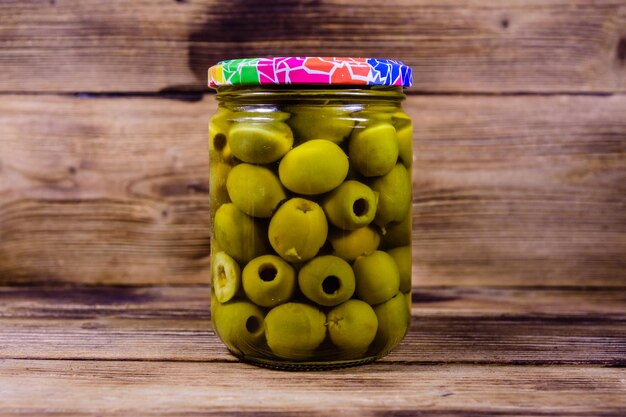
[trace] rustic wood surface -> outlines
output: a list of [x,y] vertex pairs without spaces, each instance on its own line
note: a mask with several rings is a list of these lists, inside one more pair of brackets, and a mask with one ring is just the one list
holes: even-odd
[[[404,342],[387,360],[409,363],[593,364],[626,365],[626,292],[622,289],[567,290],[547,289],[423,289],[415,288],[412,329]],[[6,287],[0,289],[0,338],[3,342],[0,359],[53,359],[202,361],[206,360],[233,361],[210,329],[209,287],[182,287],[115,288],[109,287],[72,288],[38,287]],[[41,348],[47,345],[55,346],[53,351]]]
[[6,0],[0,3],[0,91],[64,92],[87,91],[149,91],[205,89],[206,68],[221,59],[244,56],[287,55],[316,55],[389,56],[404,60],[414,68],[415,90],[433,92],[613,92],[626,90],[626,2],[622,0],[472,0],[463,2],[448,0],[391,0],[382,4],[365,0],[235,1],[201,0],[107,0],[68,1],[64,0]]
[[0,403],[0,412],[4,416],[42,415],[77,416],[93,415],[204,416],[287,416],[296,415],[319,416],[409,416],[422,415],[445,416],[585,416],[622,417],[625,405],[624,369],[581,366],[572,367],[456,365],[421,365],[380,363],[355,369],[292,374],[266,370],[239,363],[102,361],[6,360],[0,362],[0,394],[12,400]]
[[[532,286],[543,285],[626,286],[626,95],[608,96],[509,96],[505,97],[409,96],[405,107],[415,122],[414,151],[414,284],[421,286]],[[125,284],[199,284],[208,282],[209,250],[206,120],[215,107],[214,96],[201,96],[199,101],[149,97],[85,98],[80,97],[9,95],[0,103],[0,282],[69,282]]]
[[4,287],[0,288],[0,399],[0,415],[137,415],[290,415],[299,411],[312,415],[462,415],[621,416],[626,406],[626,292],[616,289],[432,289],[415,292],[411,332],[396,351],[375,364],[330,372],[290,373],[260,369],[237,362],[217,340],[211,328],[207,286],[182,287]]
[[[624,416],[626,405],[626,0],[391,0],[383,5],[365,0],[166,0],[5,0],[0,5],[0,284],[0,361],[0,416],[173,415],[259,416],[300,414],[315,416]],[[374,364],[331,372],[282,373],[238,363],[212,332],[209,305],[209,248],[206,122],[216,103],[205,87],[206,68],[221,59],[257,55],[337,55],[386,56],[403,60],[414,68],[414,85],[405,107],[415,121],[413,227],[413,319],[409,336],[392,354]]]

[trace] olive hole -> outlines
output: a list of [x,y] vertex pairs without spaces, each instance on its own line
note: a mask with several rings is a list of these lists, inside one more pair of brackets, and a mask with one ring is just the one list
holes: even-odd
[[277,270],[274,265],[269,264],[265,264],[260,267],[258,273],[259,273],[259,277],[264,281],[268,282],[274,280],[277,274]]
[[246,320],[245,327],[246,325],[246,330],[250,333],[256,333],[260,328],[260,323],[259,319],[255,316],[251,316]]
[[312,210],[312,209],[311,205],[310,205],[305,202],[301,202],[296,208],[304,213],[305,213]]
[[366,214],[369,208],[368,202],[365,199],[361,198],[354,201],[353,206],[353,211],[356,216],[362,216]]
[[218,287],[222,287],[226,285],[227,279],[226,273],[225,269],[223,265],[219,265],[217,269],[217,275],[215,283]]
[[220,134],[216,134],[213,140],[213,144],[215,149],[219,151],[223,150],[226,146],[227,140],[226,136],[224,134],[218,133]]
[[330,295],[336,293],[339,289],[341,285],[339,278],[331,275],[325,278],[322,283],[322,288],[325,293]]

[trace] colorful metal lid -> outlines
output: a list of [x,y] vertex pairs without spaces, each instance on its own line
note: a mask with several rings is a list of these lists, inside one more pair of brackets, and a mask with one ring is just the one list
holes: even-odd
[[208,78],[209,86],[213,88],[230,85],[304,84],[315,85],[372,85],[409,87],[412,83],[412,69],[398,60],[371,58],[322,57],[270,57],[268,58],[250,58],[225,60],[210,68]]

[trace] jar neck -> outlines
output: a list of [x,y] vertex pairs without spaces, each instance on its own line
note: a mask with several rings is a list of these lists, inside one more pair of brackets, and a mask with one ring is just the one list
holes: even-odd
[[217,100],[223,103],[248,104],[254,104],[284,102],[316,103],[341,102],[374,102],[382,104],[392,104],[397,105],[406,98],[401,86],[358,86],[308,85],[258,85],[256,86],[222,86],[217,89]]

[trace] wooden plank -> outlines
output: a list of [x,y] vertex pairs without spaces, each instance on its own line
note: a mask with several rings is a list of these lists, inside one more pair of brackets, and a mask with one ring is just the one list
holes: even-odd
[[416,285],[497,285],[622,285],[626,284],[626,141],[626,100],[621,97],[536,97],[490,98],[419,97],[408,101],[408,108],[414,120],[414,204],[413,219],[414,277]]
[[277,55],[320,55],[387,56],[404,60],[415,70],[415,91],[439,92],[622,92],[626,90],[626,2],[622,0],[515,0],[504,4],[497,0],[447,1],[431,0],[393,0],[383,6],[364,0],[229,2],[214,0],[191,1],[123,0],[70,2],[51,0],[13,0],[0,3],[0,92],[145,91],[205,88],[207,68],[219,60],[233,57]]
[[[577,96],[455,97],[411,96],[405,105],[415,122],[414,217],[414,284],[418,286],[528,286],[547,285],[626,286],[626,118],[626,96],[598,97]],[[72,282],[134,285],[156,283],[203,284],[208,282],[209,229],[208,225],[206,119],[216,106],[212,95],[195,102],[154,98],[99,98],[13,95],[0,100],[0,281],[5,282]]]
[[58,97],[14,97],[0,102],[0,240],[0,275],[4,281],[30,282],[36,280],[124,284],[151,283],[209,283],[209,263],[208,147],[206,141],[206,126],[212,100],[200,103],[154,99],[125,98],[121,99],[89,99]]
[[[169,286],[131,287],[87,286],[70,287],[62,286],[24,286],[0,287],[0,318],[54,319],[77,319],[120,318],[148,320],[153,319],[177,319],[210,320],[210,286],[206,286],[187,286],[173,287]],[[610,315],[611,307],[607,309],[600,306],[612,306],[620,300],[613,297],[614,291],[610,291],[604,296],[600,295],[596,300],[602,300],[595,305],[602,309],[600,313]],[[592,301],[586,305],[594,305]]]
[[[138,287],[82,286],[71,287],[59,286],[10,286],[0,288],[0,317],[10,319],[53,319],[62,320],[77,319],[81,320],[107,318],[138,319],[146,320],[158,319],[210,320],[210,286],[160,286]],[[481,318],[569,320],[583,319],[595,321],[604,320],[623,320],[626,315],[626,289],[622,288],[505,288],[429,288],[413,287],[413,316],[418,317]]]
[[[587,364],[626,365],[626,304],[623,291],[519,290],[504,291],[487,289],[463,290],[441,289],[418,293],[414,304],[411,330],[401,345],[382,361],[419,364],[444,363],[518,364]],[[212,331],[209,308],[209,295],[206,288],[86,288],[55,290],[34,287],[27,289],[2,288],[0,300],[0,359],[54,359],[210,361],[215,362],[234,361]],[[571,303],[575,303],[580,312],[574,312]],[[533,306],[528,300],[537,300]]]
[[[307,415],[377,416],[426,414],[440,416],[513,415],[536,416],[621,416],[626,405],[626,392],[623,369],[586,367],[428,366],[377,364],[328,372],[284,373],[238,364],[148,362],[40,361],[0,360],[0,395],[12,400],[0,403],[0,413],[7,416],[32,415],[156,415],[194,415],[245,416],[292,415],[303,412]],[[68,392],[72,393],[71,401],[66,397]]]
[[[615,366],[626,366],[626,325],[624,320],[610,320],[509,318],[425,317],[414,316],[410,331],[404,340],[383,362],[422,364],[444,363],[487,364],[593,364]],[[159,360],[225,362],[237,361],[215,335],[209,320],[169,319],[154,320],[109,318],[64,320],[48,319],[1,319],[0,336],[1,344],[0,359]]]

